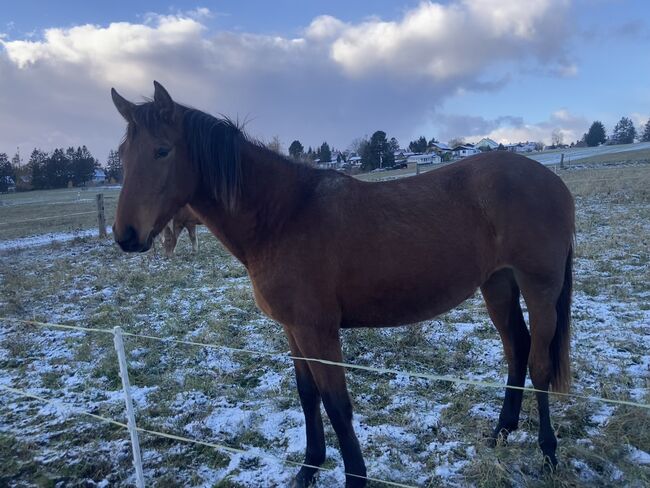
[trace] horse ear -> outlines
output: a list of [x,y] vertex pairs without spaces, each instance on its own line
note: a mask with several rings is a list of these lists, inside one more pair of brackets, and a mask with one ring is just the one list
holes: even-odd
[[118,111],[124,118],[127,122],[131,122],[133,119],[132,113],[135,105],[120,95],[118,93],[114,88],[111,88],[111,94],[113,102]]
[[174,110],[175,105],[171,97],[165,88],[161,84],[154,80],[155,93],[154,91],[154,105],[158,110],[164,120],[171,121]]

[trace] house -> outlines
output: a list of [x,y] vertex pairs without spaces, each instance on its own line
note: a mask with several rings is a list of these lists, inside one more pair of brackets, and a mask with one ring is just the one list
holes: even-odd
[[439,142],[436,142],[429,145],[432,149],[432,150],[440,154],[442,154],[447,153],[452,151],[452,148],[447,145],[447,144]]
[[361,165],[361,157],[354,155],[356,156],[352,156],[348,157],[347,162],[351,167],[360,167]]
[[490,138],[482,138],[475,146],[475,147],[481,150],[495,150],[498,148],[499,144]]
[[438,154],[434,153],[428,153],[424,154],[413,154],[407,158],[407,163],[415,163],[418,165],[434,164],[438,164],[442,162],[441,158]]
[[0,191],[13,192],[16,190],[16,186],[14,181],[12,177],[8,176],[6,176],[0,180]]
[[92,181],[94,184],[98,184],[105,183],[107,179],[107,178],[106,174],[104,170],[100,168],[96,169],[95,169]]
[[463,145],[459,145],[453,148],[452,153],[454,159],[459,159],[476,154],[480,152],[480,150],[474,147],[470,144],[465,144]]
[[532,142],[528,142],[524,143],[509,144],[505,147],[508,151],[520,153],[523,152],[531,152],[536,150],[536,144]]

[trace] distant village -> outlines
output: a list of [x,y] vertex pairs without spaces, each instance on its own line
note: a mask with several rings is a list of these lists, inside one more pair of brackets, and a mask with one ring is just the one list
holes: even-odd
[[[520,153],[527,153],[538,151],[560,148],[564,146],[548,146],[535,142],[525,142],[503,145],[489,138],[484,138],[474,144],[470,143],[456,144],[452,146],[441,142],[433,142],[428,145],[426,152],[415,152],[403,149],[394,151],[394,163],[386,166],[381,166],[373,171],[405,168],[408,164],[431,165],[454,161],[483,152],[501,150]],[[343,171],[352,170],[360,170],[362,165],[362,157],[354,151],[332,151],[332,161],[321,161],[317,159],[314,162],[317,167],[323,169],[334,169]]]

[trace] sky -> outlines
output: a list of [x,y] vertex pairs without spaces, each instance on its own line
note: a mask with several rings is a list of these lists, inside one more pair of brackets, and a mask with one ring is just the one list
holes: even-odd
[[343,151],[355,141],[381,129],[404,146],[421,135],[445,142],[461,136],[469,143],[488,136],[499,142],[550,141],[552,131],[559,131],[566,143],[579,139],[594,120],[601,120],[609,133],[622,116],[630,117],[640,129],[650,116],[650,2],[642,0],[455,0],[431,2],[413,1],[248,1],[176,2],[114,0],[110,2],[24,0],[5,3],[0,11],[0,151],[13,155],[18,147],[25,161],[35,146],[44,150],[85,144],[102,163],[124,135],[125,124],[111,103],[110,87],[136,103],[153,94],[153,79],[163,84],[175,100],[216,115],[222,114],[246,122],[246,132],[264,142],[278,136],[285,150],[295,138],[313,148],[325,141]]

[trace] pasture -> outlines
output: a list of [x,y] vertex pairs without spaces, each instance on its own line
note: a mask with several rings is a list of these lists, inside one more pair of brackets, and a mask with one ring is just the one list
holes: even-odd
[[[65,190],[0,196],[0,316],[107,329],[120,325],[126,332],[269,352],[289,352],[281,327],[263,316],[256,307],[245,270],[204,228],[199,234],[200,252],[191,256],[188,238],[183,234],[173,260],[150,253],[126,256],[109,239],[101,241],[83,231],[95,228],[94,191]],[[559,442],[559,470],[553,475],[540,474],[536,403],[530,393],[525,395],[520,429],[511,435],[507,446],[486,447],[484,438],[498,417],[504,390],[348,370],[347,375],[355,411],[355,425],[371,477],[417,486],[647,486],[650,482],[650,409],[554,396],[550,404]],[[220,487],[285,486],[298,469],[281,461],[302,461],[304,449],[303,418],[295,388],[292,363],[286,358],[244,354],[226,350],[127,337],[126,347],[139,427],[245,449],[249,454],[228,454],[203,446],[141,434],[145,475],[149,486],[199,486]],[[601,162],[571,166],[561,174],[576,198],[577,228],[572,348],[573,393],[650,404],[650,164],[646,161],[606,165]],[[48,404],[3,392],[0,398],[0,486],[131,486],[134,480],[128,432],[118,427],[90,419]],[[28,391],[121,422],[126,417],[111,335],[31,326],[0,320],[0,385]],[[403,328],[343,330],[344,360],[355,364],[505,383],[506,368],[498,335],[478,294],[459,307],[430,321]],[[328,459],[317,486],[343,486],[343,469],[335,435],[326,420]],[[117,190],[104,190],[108,223],[112,221]],[[43,234],[72,239],[42,245]],[[24,224],[4,224],[40,218]]]

